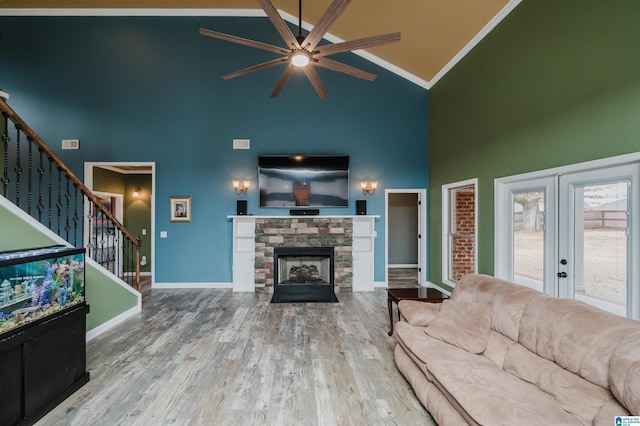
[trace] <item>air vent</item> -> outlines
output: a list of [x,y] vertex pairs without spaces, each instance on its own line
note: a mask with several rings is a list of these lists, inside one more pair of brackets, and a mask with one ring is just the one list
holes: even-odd
[[233,148],[234,150],[239,149],[246,149],[246,150],[250,149],[250,140],[248,139],[233,139]]
[[62,149],[65,150],[78,150],[79,148],[79,142],[78,138],[73,140],[62,140]]

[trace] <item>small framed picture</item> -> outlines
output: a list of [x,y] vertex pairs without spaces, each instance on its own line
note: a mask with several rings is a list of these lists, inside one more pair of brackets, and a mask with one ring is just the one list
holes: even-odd
[[192,211],[191,196],[170,196],[170,222],[192,222]]

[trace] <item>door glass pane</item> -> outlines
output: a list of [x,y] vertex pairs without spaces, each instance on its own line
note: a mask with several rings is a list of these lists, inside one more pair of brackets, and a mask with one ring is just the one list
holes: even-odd
[[544,224],[544,191],[533,191],[531,192],[521,192],[513,193],[513,282],[543,291],[544,277],[544,249],[545,245]]
[[630,181],[624,180],[613,183],[588,185],[574,189],[575,211],[575,274],[574,289],[576,298],[610,311],[626,316],[627,296],[627,214],[628,192]]

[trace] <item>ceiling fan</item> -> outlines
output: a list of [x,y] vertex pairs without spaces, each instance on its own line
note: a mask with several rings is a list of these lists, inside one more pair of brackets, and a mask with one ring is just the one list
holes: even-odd
[[229,79],[282,64],[288,64],[270,96],[276,98],[293,73],[296,68],[301,68],[321,99],[326,99],[328,95],[314,67],[320,67],[370,81],[375,79],[376,75],[348,65],[328,59],[330,55],[392,43],[400,41],[401,36],[400,32],[362,38],[356,40],[324,45],[318,45],[336,19],[340,16],[352,0],[334,0],[306,37],[302,35],[302,0],[299,0],[299,29],[297,38],[293,34],[270,0],[257,0],[260,5],[288,47],[280,47],[203,28],[199,29],[200,34],[272,52],[282,55],[278,58],[224,75],[221,78]]

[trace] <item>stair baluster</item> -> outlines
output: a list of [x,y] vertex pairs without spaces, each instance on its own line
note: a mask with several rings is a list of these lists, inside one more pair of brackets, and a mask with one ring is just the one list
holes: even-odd
[[[2,135],[2,162],[0,171],[1,195],[10,200],[20,208],[76,247],[82,245],[87,249],[87,256],[91,258],[132,286],[139,290],[140,276],[140,238],[134,236],[115,218],[110,210],[104,206],[101,199],[91,192],[27,124],[0,97],[0,110],[3,116],[4,128]],[[14,144],[10,135],[9,123],[15,125],[16,139]],[[25,158],[24,135],[27,140],[28,153]],[[38,158],[34,158],[33,146],[39,151]],[[35,192],[37,190],[37,205],[33,208]],[[15,173],[15,181],[10,177],[10,173]],[[10,172],[9,164],[16,164]],[[84,219],[88,225],[83,226]],[[59,171],[54,174],[54,168]]]

